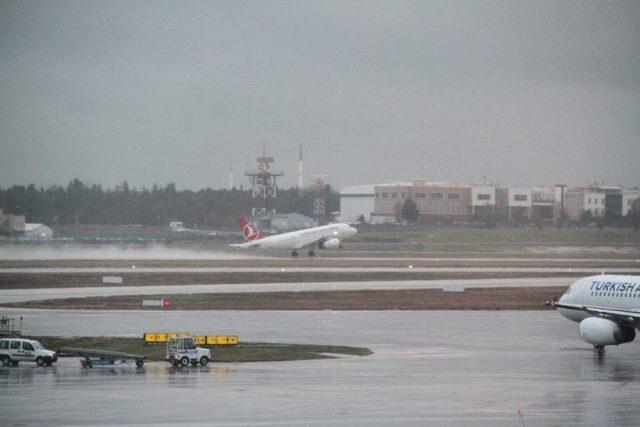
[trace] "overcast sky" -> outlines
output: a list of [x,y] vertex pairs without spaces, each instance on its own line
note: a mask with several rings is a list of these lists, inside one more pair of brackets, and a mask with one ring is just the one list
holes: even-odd
[[426,177],[433,180],[488,180],[506,185],[603,182],[640,186],[640,1],[608,1],[452,1],[430,2],[381,1],[139,2],[0,1],[0,188],[15,184],[65,184],[74,177],[111,187],[125,180],[137,187],[174,182],[180,188],[227,187],[229,165],[233,164],[237,184],[246,183],[242,170],[253,165],[264,144],[277,161],[273,168],[285,171],[284,187],[295,186],[298,148],[302,143],[308,183],[310,174],[326,174],[334,187]]

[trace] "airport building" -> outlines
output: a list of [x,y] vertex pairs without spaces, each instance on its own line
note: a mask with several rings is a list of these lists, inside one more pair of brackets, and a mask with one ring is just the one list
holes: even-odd
[[467,220],[470,214],[471,189],[468,184],[453,182],[428,182],[425,180],[415,180],[413,190],[414,201],[416,202],[420,216],[425,219]]
[[584,212],[590,211],[593,217],[599,217],[604,216],[604,202],[605,198],[604,194],[592,192],[586,192],[581,189],[574,189],[566,192],[564,196],[564,210],[569,220],[577,220],[581,218]]
[[622,190],[621,195],[621,208],[622,216],[628,216],[631,209],[633,204],[636,200],[640,199],[640,189],[634,189],[632,190]]
[[471,215],[475,217],[480,217],[485,216],[492,211],[495,211],[496,201],[496,190],[494,186],[487,184],[471,184]]
[[15,234],[21,234],[25,232],[25,227],[26,219],[24,215],[17,215],[5,214],[3,210],[0,207],[0,234],[10,235]]
[[371,216],[372,222],[378,223],[399,221],[401,218],[401,212],[402,206],[407,199],[412,197],[412,183],[401,182],[397,183],[392,183],[375,185],[374,190],[375,194],[374,211]]
[[524,187],[500,187],[487,183],[430,182],[425,179],[416,179],[411,182],[401,182],[352,186],[343,188],[340,195],[340,221],[355,223],[361,215],[368,222],[379,223],[400,221],[402,208],[407,199],[412,199],[416,204],[421,219],[430,220],[467,221],[471,219],[481,220],[492,214],[499,218],[510,221],[529,220],[543,220],[550,221],[559,217],[563,210],[569,220],[577,221],[583,217],[584,212],[589,211],[594,218],[626,216],[634,201],[640,197],[640,189],[626,190],[620,186],[596,184],[582,187],[571,187],[564,185]]
[[37,223],[26,223],[24,231],[24,237],[31,239],[48,239],[53,238],[53,232],[51,228],[43,224]]
[[406,182],[376,185],[374,189],[375,196],[374,209],[372,216],[372,222],[390,222],[400,220],[402,207],[408,198],[412,199],[416,204],[420,218],[427,219],[468,220],[470,213],[471,190],[468,184],[452,182],[429,182],[424,179],[417,179],[410,183]]
[[252,218],[252,222],[260,229],[270,232],[280,233],[308,228],[317,226],[316,220],[308,216],[297,213],[284,213],[282,214],[268,214],[257,216]]
[[554,216],[554,211],[555,199],[553,187],[540,186],[531,188],[532,197],[531,210],[531,217],[537,220],[553,220]]
[[[603,218],[601,217],[616,218],[623,217],[627,215],[634,200],[640,197],[640,190],[625,190],[621,186],[613,185],[601,185],[595,184],[583,187],[579,187],[567,188],[564,193],[564,209],[569,220],[579,220],[585,212],[590,212],[594,218]],[[556,200],[556,203],[562,204],[562,201]]]
[[530,219],[532,216],[532,190],[529,188],[520,188],[509,187],[505,188],[496,188],[495,192],[497,209],[499,214],[510,221],[522,219]]
[[357,185],[342,188],[340,192],[340,215],[338,218],[339,222],[356,223],[362,217],[367,222],[371,222],[375,207],[375,185]]

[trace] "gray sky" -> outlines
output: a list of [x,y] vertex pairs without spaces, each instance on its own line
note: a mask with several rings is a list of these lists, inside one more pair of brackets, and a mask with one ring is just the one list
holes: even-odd
[[640,186],[640,2],[452,1],[432,2],[368,1],[354,2],[301,1],[225,2],[93,2],[0,2],[0,185],[66,183],[74,177],[110,186],[125,180],[137,187],[175,182],[178,188],[227,187],[229,163],[233,163],[237,183],[247,183],[241,172],[265,146],[276,159],[275,169],[285,170],[284,187],[295,185],[298,144],[303,144],[306,172],[327,174],[335,186],[425,177],[431,179],[480,180],[484,174],[493,182],[516,185],[603,181]]

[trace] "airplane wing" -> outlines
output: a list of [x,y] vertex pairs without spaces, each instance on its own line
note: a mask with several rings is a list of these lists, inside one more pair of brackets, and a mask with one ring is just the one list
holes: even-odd
[[636,324],[640,323],[640,311],[635,310],[615,309],[602,307],[578,305],[579,304],[571,304],[555,302],[554,307],[576,310],[583,311],[598,317],[608,318],[612,320],[628,323],[632,323]]
[[230,244],[227,246],[238,248],[258,248],[260,247],[262,242],[258,241],[253,241],[255,242],[247,242],[239,244]]
[[314,236],[308,236],[310,237],[303,238],[300,242],[293,246],[293,249],[297,249],[295,250],[301,249],[306,247],[310,247],[316,244],[319,244],[327,240],[328,238],[327,236],[323,236],[319,238]]
[[314,244],[315,240],[311,242],[305,242],[307,241],[301,242],[293,246],[292,249],[296,249],[297,250],[310,246]]

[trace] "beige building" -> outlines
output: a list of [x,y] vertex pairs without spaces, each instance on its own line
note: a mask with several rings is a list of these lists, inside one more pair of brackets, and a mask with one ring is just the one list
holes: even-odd
[[388,184],[382,184],[374,186],[374,211],[371,216],[372,222],[391,222],[401,220],[401,213],[402,206],[406,200],[412,196],[412,189],[413,185],[410,183],[390,183]]
[[573,188],[565,192],[564,197],[564,209],[568,219],[573,220],[579,220],[584,212],[590,211],[593,217],[604,217],[605,211],[605,193],[595,192],[589,189],[581,188]]
[[532,217],[542,220],[552,220],[554,216],[555,195],[553,187],[538,186],[532,188]]
[[401,219],[401,209],[406,200],[410,198],[416,203],[420,217],[424,219],[434,219],[465,220],[469,218],[470,212],[471,190],[468,184],[449,182],[428,182],[423,179],[418,179],[410,183],[397,183],[376,185],[374,189],[375,197],[375,207],[373,216],[380,221],[393,221]]
[[419,179],[414,187],[414,198],[421,216],[426,219],[434,219],[443,218],[453,220],[465,220],[469,218],[470,212],[471,191],[470,187],[466,184],[451,182],[426,182]]
[[421,219],[441,219],[466,221],[472,218],[480,220],[493,213],[498,219],[511,220],[551,220],[558,217],[563,208],[569,220],[579,220],[586,211],[590,211],[594,218],[625,216],[632,203],[640,197],[640,190],[627,190],[615,185],[590,185],[582,187],[571,187],[564,185],[528,187],[510,187],[500,188],[488,183],[431,182],[425,179],[417,179],[410,182],[402,182],[374,185],[372,193],[369,189],[366,195],[373,198],[372,222],[390,222],[402,220],[401,211],[406,200],[411,198],[416,204]]

